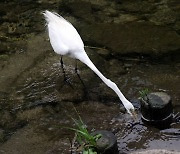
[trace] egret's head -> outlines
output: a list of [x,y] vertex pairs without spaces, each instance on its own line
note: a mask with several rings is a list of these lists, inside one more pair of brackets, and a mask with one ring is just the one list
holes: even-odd
[[124,102],[124,106],[129,114],[133,117],[133,119],[137,121],[137,114],[136,114],[134,106],[131,104],[133,103],[131,103],[127,100],[125,104]]

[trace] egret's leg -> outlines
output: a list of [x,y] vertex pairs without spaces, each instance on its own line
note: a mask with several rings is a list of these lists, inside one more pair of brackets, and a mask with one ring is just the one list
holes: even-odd
[[67,79],[64,67],[63,60],[63,56],[61,56],[61,60],[60,61],[62,70],[64,77],[64,81],[68,80]]
[[62,70],[64,77],[64,82],[68,84],[71,88],[73,88],[72,84],[70,82],[70,78],[67,77],[64,67],[63,60],[63,56],[61,56],[61,60],[60,61]]
[[75,72],[77,75],[80,81],[83,86],[84,91],[85,93],[85,95],[86,97],[88,92],[86,87],[82,79],[81,78],[79,73],[78,72],[77,64],[77,60],[75,60]]
[[75,72],[77,75],[84,88],[86,89],[85,85],[82,79],[81,78],[79,72],[78,74],[77,64],[77,60],[75,60]]
[[78,74],[77,64],[77,60],[75,58],[75,73]]

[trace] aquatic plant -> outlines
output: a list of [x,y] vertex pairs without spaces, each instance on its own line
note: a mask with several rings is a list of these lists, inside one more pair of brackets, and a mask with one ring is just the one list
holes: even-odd
[[88,131],[87,127],[82,120],[82,119],[75,108],[74,106],[74,108],[78,116],[78,119],[76,119],[69,115],[75,124],[75,128],[69,127],[63,127],[70,130],[75,131],[75,136],[71,144],[71,148],[75,150],[77,152],[82,151],[83,154],[97,154],[96,150],[97,146],[96,140],[97,141],[101,136],[101,134],[94,135],[94,136]]
[[139,90],[140,98],[143,100],[148,100],[148,96],[147,96],[150,92],[148,88],[146,88],[144,89],[140,91]]

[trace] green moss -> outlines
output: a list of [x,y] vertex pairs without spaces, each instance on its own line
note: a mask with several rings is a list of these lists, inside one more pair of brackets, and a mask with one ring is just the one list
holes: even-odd
[[5,61],[9,59],[9,55],[5,54],[1,54],[3,55],[0,55],[0,60],[1,60]]

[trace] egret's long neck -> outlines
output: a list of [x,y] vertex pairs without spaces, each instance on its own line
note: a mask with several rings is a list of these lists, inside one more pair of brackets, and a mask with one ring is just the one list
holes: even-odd
[[80,61],[84,63],[96,73],[108,87],[109,87],[118,95],[124,106],[126,105],[124,104],[128,101],[127,100],[123,94],[121,92],[115,83],[108,79],[104,76],[103,75],[96,67],[89,58],[85,52],[82,54],[84,55],[78,56]]

